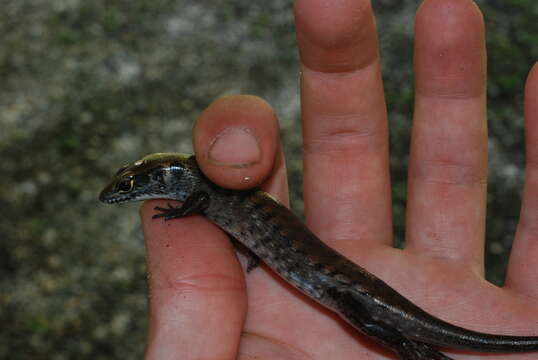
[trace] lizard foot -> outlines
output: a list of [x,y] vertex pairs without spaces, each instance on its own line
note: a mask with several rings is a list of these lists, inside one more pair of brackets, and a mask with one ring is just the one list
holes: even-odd
[[425,343],[414,341],[408,340],[406,339],[397,350],[401,360],[451,360],[453,359],[443,354],[429,345]]
[[181,206],[177,207],[174,206],[169,203],[167,204],[169,208],[155,207],[154,209],[155,211],[159,211],[161,213],[154,214],[151,218],[156,219],[162,217],[166,220],[170,220],[176,217],[180,217],[183,215],[182,212]]

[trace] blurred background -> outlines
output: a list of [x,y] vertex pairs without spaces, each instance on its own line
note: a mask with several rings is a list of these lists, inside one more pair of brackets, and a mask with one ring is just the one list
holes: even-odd
[[[269,100],[280,119],[290,175],[293,207],[301,213],[301,139],[299,123],[298,70],[291,0],[254,1],[231,0],[2,0],[0,11],[0,284],[0,359],[132,359],[142,357],[146,330],[146,292],[144,250],[136,204],[121,209],[99,203],[96,196],[119,165],[156,151],[191,151],[190,135],[192,122],[211,101],[225,94],[251,93]],[[538,2],[534,0],[479,0],[487,25],[489,80],[490,173],[487,232],[488,279],[501,285],[519,211],[524,159],[522,100],[525,77],[538,57]],[[414,16],[419,0],[375,0],[391,129],[392,168],[396,243],[402,245],[406,191],[406,171],[413,98],[412,57]]]

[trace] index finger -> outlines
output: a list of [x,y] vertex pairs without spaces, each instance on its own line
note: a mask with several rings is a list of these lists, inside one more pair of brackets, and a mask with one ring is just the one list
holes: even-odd
[[202,217],[194,216],[175,221],[165,222],[161,219],[152,219],[155,206],[166,206],[166,202],[162,200],[146,201],[140,210],[147,253],[148,282],[150,295],[149,330],[145,359],[178,359],[191,360],[203,358],[213,358],[228,359],[235,358],[238,348],[246,312],[246,290],[242,270],[234,255],[234,251],[226,235]]

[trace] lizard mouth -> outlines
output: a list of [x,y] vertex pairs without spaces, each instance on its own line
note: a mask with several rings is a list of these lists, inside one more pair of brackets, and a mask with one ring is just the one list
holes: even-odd
[[119,204],[127,202],[129,200],[119,199],[101,199],[102,202],[109,204]]
[[123,194],[124,195],[112,194],[105,191],[104,191],[100,194],[99,199],[100,201],[109,204],[119,204],[123,203],[128,202],[134,199],[134,196],[127,195]]

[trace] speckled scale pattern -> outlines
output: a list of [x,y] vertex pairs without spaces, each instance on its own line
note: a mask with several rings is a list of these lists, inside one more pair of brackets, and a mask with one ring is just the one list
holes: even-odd
[[[322,301],[324,283],[333,281],[318,271],[306,261],[306,254],[292,244],[292,233],[301,223],[295,224],[294,219],[283,216],[274,202],[261,191],[253,191],[231,195],[219,193],[218,189],[211,197],[211,203],[205,214],[210,220],[222,228],[252,251],[266,264],[291,283],[318,301]],[[228,216],[230,209],[234,209],[233,221]]]
[[180,208],[158,209],[166,220],[184,216],[199,211],[245,246],[288,282],[312,298],[335,312],[356,328],[396,352],[402,360],[446,360],[450,358],[435,350],[432,345],[487,352],[507,352],[538,351],[538,337],[506,336],[480,333],[452,325],[427,313],[400,294],[387,284],[326,245],[318,238],[288,209],[260,190],[237,191],[225,190],[210,182],[199,169],[194,156],[174,153],[161,153],[147,156],[120,169],[100,195],[101,200],[108,203],[120,203],[129,201],[161,198],[180,200],[190,205]]

